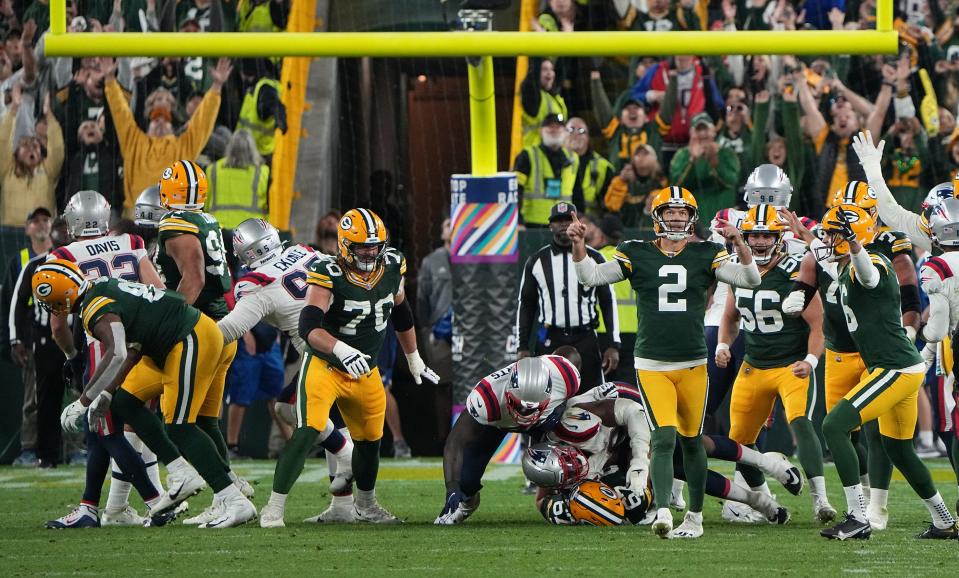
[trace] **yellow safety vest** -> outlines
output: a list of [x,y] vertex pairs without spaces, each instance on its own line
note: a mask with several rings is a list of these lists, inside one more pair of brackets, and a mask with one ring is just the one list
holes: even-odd
[[248,218],[266,218],[268,214],[268,203],[267,198],[269,174],[269,167],[262,164],[243,168],[226,167],[225,159],[219,159],[207,169],[209,192],[206,208],[207,212],[213,214],[224,229],[232,229]]
[[238,16],[239,22],[239,32],[278,32],[281,30],[275,26],[272,20],[270,12],[270,2],[265,2],[252,7],[250,2],[244,2],[240,7]]
[[[586,213],[591,216],[601,216],[601,210],[597,199],[601,188],[606,179],[608,171],[613,168],[612,163],[594,151],[590,151],[589,156],[588,165],[585,169],[581,186],[583,192],[586,209]],[[581,157],[580,162],[584,162]]]
[[572,196],[578,169],[578,156],[564,147],[562,150],[569,162],[563,167],[559,179],[559,190],[555,191],[555,184],[551,187],[549,181],[556,181],[552,166],[541,147],[537,145],[524,148],[529,158],[530,164],[530,172],[523,184],[523,194],[521,211],[525,224],[547,225],[552,207],[560,201],[572,202]]
[[522,143],[524,147],[537,146],[541,141],[541,136],[539,130],[543,120],[548,114],[561,114],[565,119],[567,116],[567,107],[563,98],[558,94],[554,95],[540,89],[540,105],[538,110],[536,116],[530,116],[524,109],[522,113],[521,123],[522,129]]
[[[30,249],[28,248],[23,248],[20,252],[20,270],[23,270],[27,264],[31,260]],[[33,304],[32,294],[28,301],[28,306],[32,306]]]
[[272,116],[265,120],[259,118],[256,106],[260,89],[265,85],[273,86],[282,98],[281,85],[278,81],[268,78],[264,78],[258,81],[253,91],[246,93],[242,104],[237,127],[249,131],[254,138],[257,148],[261,155],[271,155],[275,148],[275,141],[276,121]]
[[[636,334],[638,330],[638,325],[636,295],[628,280],[623,280],[612,285],[617,301],[617,309],[619,320],[619,329],[621,334],[626,333]],[[614,245],[609,245],[598,250],[607,261],[612,261],[614,252],[617,250]],[[599,315],[600,322],[596,333],[606,333],[602,315]]]

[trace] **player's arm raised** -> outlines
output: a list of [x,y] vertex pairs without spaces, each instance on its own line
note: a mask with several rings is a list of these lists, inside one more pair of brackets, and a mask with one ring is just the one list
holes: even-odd
[[719,255],[725,255],[725,259],[716,266],[715,274],[717,279],[730,285],[736,287],[752,288],[758,286],[762,279],[757,266],[752,257],[751,251],[746,245],[738,228],[733,224],[721,219],[717,219],[718,224],[722,226],[719,231],[727,241],[734,243],[739,263],[735,262],[724,252]]
[[730,344],[734,342],[738,336],[739,328],[740,314],[735,302],[735,291],[729,291],[721,322],[719,327],[717,347],[715,353],[715,362],[718,367],[725,368],[731,360]]
[[435,384],[439,383],[440,377],[425,364],[418,352],[414,319],[411,306],[406,298],[404,283],[401,282],[399,291],[394,299],[394,307],[391,314],[391,318],[398,341],[407,359],[409,368],[414,381],[419,386],[424,378]]
[[809,334],[807,340],[807,354],[805,359],[795,362],[791,368],[794,375],[804,379],[814,372],[824,351],[824,335],[822,327],[824,312],[820,295],[816,295],[802,313],[803,319],[809,327]]
[[566,231],[572,241],[572,255],[575,271],[579,282],[586,286],[593,286],[606,285],[620,281],[625,278],[621,265],[615,259],[598,265],[594,259],[587,255],[585,243],[586,226],[578,220],[577,214],[573,213],[573,220]]
[[203,250],[198,237],[190,234],[181,234],[165,241],[165,248],[167,252],[175,262],[182,276],[179,285],[175,288],[185,299],[188,304],[192,305],[196,302],[205,283],[204,260]]

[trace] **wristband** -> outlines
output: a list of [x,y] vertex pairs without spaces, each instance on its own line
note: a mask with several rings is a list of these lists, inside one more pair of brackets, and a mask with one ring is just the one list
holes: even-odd
[[916,339],[917,335],[917,331],[914,327],[910,325],[905,327],[906,334],[910,341],[914,343]]
[[819,357],[815,356],[811,354],[807,354],[803,361],[809,364],[814,372],[817,367],[819,362]]
[[718,353],[722,351],[726,351],[730,350],[730,346],[726,343],[720,342],[717,345],[715,349],[716,353]]

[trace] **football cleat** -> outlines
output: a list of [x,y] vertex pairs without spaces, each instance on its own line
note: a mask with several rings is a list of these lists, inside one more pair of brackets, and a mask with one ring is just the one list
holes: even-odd
[[337,504],[331,503],[329,507],[320,514],[303,520],[306,523],[351,523],[357,520],[354,515],[354,508],[352,504]]
[[702,512],[687,512],[684,517],[684,521],[677,527],[668,534],[669,539],[686,538],[691,539],[703,536],[702,516]]
[[766,472],[783,485],[785,489],[793,495],[800,495],[804,486],[804,481],[799,469],[791,464],[786,456],[778,452],[768,452],[763,455],[771,458],[774,465],[770,471]]
[[219,514],[216,518],[198,526],[201,528],[208,529],[220,529],[238,526],[253,520],[257,517],[257,512],[255,506],[251,501],[241,494],[238,493],[227,497],[222,500],[220,505]]
[[775,496],[768,495],[761,492],[755,492],[757,502],[755,505],[758,511],[762,512],[768,523],[773,524],[782,525],[788,523],[791,517],[789,511],[783,507],[776,501]]
[[199,493],[206,485],[205,481],[201,478],[197,471],[191,467],[189,467],[169,473],[167,477],[167,491],[161,495],[159,500],[151,512],[155,515],[160,514],[175,508],[179,504],[190,497]]
[[683,489],[685,486],[684,482],[674,479],[669,506],[675,510],[682,511],[686,509],[686,503],[683,496]]
[[366,522],[376,524],[399,524],[403,521],[396,517],[384,508],[375,501],[373,503],[361,508],[358,504],[354,503],[353,514],[356,521],[361,522]]
[[843,521],[834,527],[823,529],[820,533],[824,538],[840,540],[855,539],[865,540],[870,538],[871,534],[871,527],[868,521],[863,522],[855,518],[852,514],[846,513]]
[[149,525],[149,518],[141,517],[133,507],[127,504],[124,508],[117,510],[105,509],[101,518],[101,526],[144,526]]
[[337,473],[331,482],[329,488],[330,493],[334,495],[347,495],[352,492],[353,476],[352,471],[344,472],[338,469]]
[[937,528],[934,524],[930,524],[929,527],[917,536],[918,539],[951,540],[959,539],[959,528],[955,523],[950,527],[945,529]]
[[280,506],[272,504],[268,504],[260,511],[260,528],[281,528],[285,527],[284,518],[284,508]]
[[220,516],[223,513],[220,511],[221,505],[221,501],[215,497],[213,503],[202,512],[196,516],[183,520],[183,525],[199,525],[204,524],[213,520]]
[[742,523],[747,524],[768,521],[768,517],[762,513],[745,504],[729,500],[725,500],[723,506],[721,515],[724,520],[735,523]]
[[145,519],[144,526],[153,527],[162,527],[174,521],[179,515],[181,511],[186,511],[181,507],[187,502],[183,502],[176,508],[166,512],[154,515],[148,511],[148,518]]
[[813,508],[814,518],[824,525],[833,521],[834,521],[837,515],[837,511],[829,504],[828,500],[825,496],[813,495]]
[[656,517],[651,526],[652,532],[661,538],[665,539],[668,538],[673,529],[673,523],[672,512],[667,508],[659,508],[656,513]]
[[81,504],[68,514],[60,518],[46,522],[45,527],[51,529],[100,528],[100,522],[98,510],[85,504]]
[[866,512],[867,517],[873,530],[886,530],[888,523],[889,513],[887,508],[881,508],[870,503],[867,507]]
[[396,442],[395,440],[393,450],[394,452],[393,457],[399,459],[408,459],[412,457],[411,448],[405,440],[401,440]]
[[252,484],[243,478],[238,477],[233,483],[247,499],[252,499],[255,493]]

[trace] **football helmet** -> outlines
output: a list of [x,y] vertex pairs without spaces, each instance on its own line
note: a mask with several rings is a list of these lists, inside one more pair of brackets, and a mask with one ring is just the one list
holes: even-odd
[[280,238],[278,230],[265,220],[258,218],[252,218],[243,221],[235,229],[233,235],[233,247],[234,253],[240,262],[247,268],[255,269],[280,257],[283,250],[283,243]]
[[[698,205],[695,198],[689,190],[676,186],[671,186],[659,190],[655,195],[652,202],[651,211],[654,222],[654,229],[657,236],[666,238],[675,241],[683,240],[693,235],[695,224],[698,219]],[[685,224],[679,229],[673,229],[663,217],[663,212],[668,208],[682,208],[688,211],[689,217]]]
[[190,160],[179,160],[163,170],[159,184],[160,205],[164,208],[171,210],[185,210],[196,211],[204,208],[208,187],[207,177],[198,164]]
[[549,405],[551,397],[551,376],[547,361],[540,357],[527,357],[518,360],[513,364],[510,377],[510,381],[506,388],[504,395],[508,411],[511,417],[518,426],[527,427],[537,424]]
[[158,228],[160,220],[168,211],[160,205],[160,192],[159,185],[154,185],[143,190],[136,200],[134,210],[134,221],[136,225],[151,228]]
[[747,206],[751,207],[761,204],[769,204],[775,207],[789,207],[793,188],[787,175],[782,169],[772,164],[762,164],[755,168],[747,179],[744,188],[744,200]]
[[933,207],[931,215],[929,219],[929,225],[932,232],[932,238],[937,245],[945,247],[955,247],[959,246],[959,199],[952,197],[943,200]]
[[871,215],[864,209],[858,206],[849,204],[839,204],[828,210],[824,216],[821,225],[824,246],[816,248],[815,258],[820,261],[825,260],[836,261],[848,255],[850,251],[849,243],[843,235],[847,226],[855,236],[856,241],[865,246],[872,242],[878,232],[878,225]]
[[[749,246],[755,261],[760,265],[764,265],[770,262],[780,251],[782,247],[784,233],[788,230],[787,224],[782,220],[774,206],[770,204],[759,204],[749,209],[739,227],[745,242]],[[775,236],[773,244],[758,250],[750,243],[750,237],[756,234],[771,234]]]
[[589,470],[588,459],[581,449],[572,446],[552,444],[545,442],[541,442],[527,448],[522,460],[522,467],[524,474],[528,480],[537,486],[550,489],[575,486],[587,476]]
[[867,211],[874,220],[877,218],[877,195],[874,189],[865,182],[856,180],[847,182],[844,188],[838,190],[833,194],[830,205],[832,207],[842,204],[855,205]]
[[98,192],[90,190],[76,192],[69,200],[64,210],[64,217],[74,238],[96,237],[106,235],[109,231],[111,207],[108,201]]
[[921,206],[921,211],[923,214],[929,209],[937,205],[942,201],[949,198],[956,198],[953,181],[947,181],[936,185],[930,189]]
[[625,508],[621,499],[614,489],[601,482],[592,480],[582,482],[572,493],[569,499],[570,514],[577,523],[598,526],[614,526],[623,524],[625,517]]
[[32,278],[32,294],[42,308],[53,313],[60,314],[71,313],[80,301],[88,285],[79,268],[74,262],[62,259],[53,259],[38,266]]
[[[338,237],[339,257],[349,266],[359,271],[366,272],[374,271],[384,259],[388,242],[388,235],[385,225],[378,215],[368,209],[356,208],[350,210],[342,217],[338,231]],[[376,248],[376,253],[372,255],[367,254],[357,255],[356,248]]]

